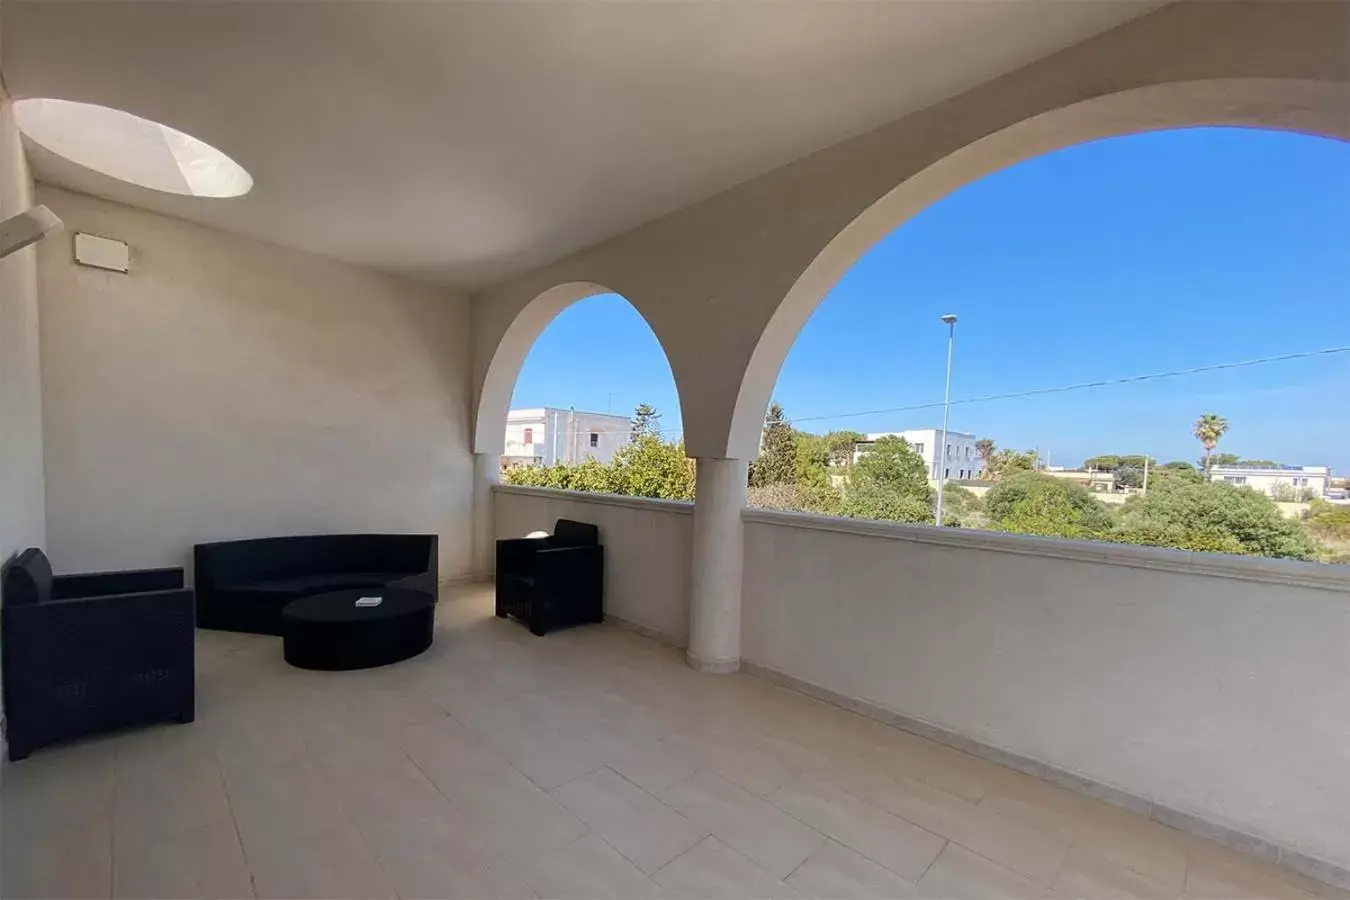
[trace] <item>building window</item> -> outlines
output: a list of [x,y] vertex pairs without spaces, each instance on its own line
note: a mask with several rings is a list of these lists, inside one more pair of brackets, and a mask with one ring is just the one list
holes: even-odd
[[591,432],[589,436],[589,444],[591,448],[597,448],[599,441],[599,434],[596,432]]
[[1244,476],[1224,476],[1223,480],[1226,483],[1237,485],[1245,485],[1248,479]]
[[523,432],[523,443],[528,445],[533,443],[533,428],[525,428]]
[[948,444],[946,446],[946,458],[951,459],[953,455],[953,449],[952,445]]
[[944,479],[950,478],[950,469],[948,468],[949,469],[944,469]]
[[965,457],[968,462],[972,458],[972,446],[967,445],[965,449]]
[[918,442],[913,445],[916,453],[923,456],[925,447],[924,443]]

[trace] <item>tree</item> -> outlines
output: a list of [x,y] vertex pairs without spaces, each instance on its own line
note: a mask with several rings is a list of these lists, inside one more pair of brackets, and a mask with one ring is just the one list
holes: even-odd
[[1165,479],[1174,479],[1189,483],[1198,483],[1203,481],[1203,476],[1196,466],[1186,461],[1169,461],[1151,472],[1150,485],[1153,486]]
[[932,522],[932,490],[928,484],[927,467],[922,458],[903,437],[886,436],[878,439],[862,454],[854,465],[842,499],[841,510],[844,516],[916,523]]
[[634,415],[631,421],[632,429],[630,443],[637,443],[639,439],[647,435],[660,436],[660,423],[661,415],[656,408],[646,403],[641,403],[635,409]]
[[577,491],[609,493],[686,501],[693,500],[695,477],[692,459],[688,459],[683,443],[668,443],[653,434],[646,434],[619,450],[609,464],[603,464],[592,458],[579,463],[561,463],[546,467],[524,466],[508,468],[503,474],[503,481],[509,484]]
[[1137,488],[1143,488],[1143,469],[1132,465],[1124,465],[1115,469],[1113,474],[1115,484],[1120,487]]
[[982,474],[987,474],[990,469],[990,460],[996,448],[995,441],[989,438],[980,438],[975,443],[975,448],[981,463],[981,468]]
[[626,495],[677,500],[694,500],[695,475],[694,464],[687,456],[683,442],[669,443],[652,434],[646,434],[634,443],[620,449],[610,464],[610,492]]
[[893,436],[883,436],[875,441],[860,457],[854,468],[851,478],[851,485],[869,484],[928,502],[932,494],[928,481],[926,465],[921,457],[905,439]]
[[990,476],[994,481],[1022,472],[1035,472],[1038,467],[1038,458],[1035,451],[1020,452],[1009,449],[994,451],[986,464]]
[[864,434],[846,429],[827,433],[823,438],[828,454],[828,464],[837,467],[847,467],[852,465],[857,444],[867,439]]
[[903,493],[871,481],[864,480],[849,485],[844,493],[841,505],[841,513],[846,517],[884,520],[916,524],[933,523],[933,513],[930,504],[921,498]]
[[984,499],[985,510],[993,527],[1016,533],[1082,538],[1098,536],[1111,528],[1111,515],[1086,487],[1060,478],[1029,471],[1016,473],[1002,480],[987,493]]
[[1146,459],[1150,467],[1156,467],[1157,463],[1153,458],[1142,455],[1119,455],[1111,454],[1091,457],[1085,460],[1082,466],[1086,469],[1113,472],[1123,467],[1137,468],[1142,472]]
[[1204,413],[1194,422],[1193,435],[1202,443],[1204,450],[1202,465],[1206,481],[1210,480],[1212,467],[1211,456],[1220,439],[1226,434],[1230,426],[1226,419],[1214,413]]
[[[1236,465],[1243,461],[1238,454],[1225,452],[1212,453],[1210,459],[1211,465],[1227,466]],[[1202,458],[1196,461],[1203,472],[1204,466],[1204,459]]]
[[[1272,460],[1261,460],[1241,459],[1242,465],[1250,467],[1279,468],[1281,464]],[[1234,458],[1233,463],[1239,462],[1237,458]],[[1221,463],[1224,464],[1233,464],[1231,463]]]
[[797,463],[796,434],[786,419],[781,405],[772,403],[766,416],[760,454],[750,467],[750,486],[761,487],[774,484],[795,483]]
[[1188,549],[1301,559],[1315,559],[1318,547],[1298,522],[1284,517],[1273,500],[1255,491],[1220,482],[1189,483],[1175,478],[1163,479],[1145,495],[1134,495],[1123,507],[1119,522],[1111,539],[1132,543]]

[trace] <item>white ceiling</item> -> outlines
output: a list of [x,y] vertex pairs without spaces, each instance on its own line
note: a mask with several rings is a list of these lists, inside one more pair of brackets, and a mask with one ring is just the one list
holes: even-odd
[[221,149],[251,172],[256,186],[246,197],[222,200],[172,196],[112,181],[29,145],[35,173],[42,180],[271,241],[437,282],[472,288],[522,272],[985,81],[1153,9],[1159,3],[1109,0],[933,0],[929,2],[671,3],[555,3],[7,2],[3,6],[3,77],[11,96],[77,100],[119,108],[179,129]]

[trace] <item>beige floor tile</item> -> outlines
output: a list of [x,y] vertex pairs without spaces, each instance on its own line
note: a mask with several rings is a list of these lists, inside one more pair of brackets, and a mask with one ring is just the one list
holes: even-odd
[[1158,883],[1180,889],[1185,877],[1187,837],[1178,832],[1130,812],[1057,786],[1015,773],[1009,772],[981,803],[1013,822],[1025,822],[1043,832],[1057,835],[1097,856],[1143,875]]
[[918,884],[919,896],[926,898],[941,898],[945,900],[1003,900],[1007,898],[1037,898],[1047,896],[1047,889],[1020,875],[955,844],[948,844]]
[[302,759],[275,766],[261,767],[227,774],[225,782],[229,803],[247,855],[251,860],[254,848],[264,848],[295,839],[328,831],[347,823],[339,795],[332,782],[324,776],[311,760]]
[[552,794],[563,806],[647,874],[654,872],[697,843],[708,831],[696,828],[687,818],[610,769],[604,768],[555,789]]
[[1042,831],[1029,822],[1004,815],[994,806],[973,802],[916,779],[903,777],[884,784],[874,785],[872,791],[863,795],[890,812],[976,852],[983,856],[1048,886],[1052,883],[1064,862],[1070,844],[1068,839],[1058,834]]
[[537,856],[560,848],[587,833],[588,828],[555,799],[513,768],[502,763],[500,768],[471,768],[462,779],[446,778],[444,770],[435,778],[437,786],[495,852],[512,862]]
[[726,898],[772,898],[797,896],[795,889],[780,881],[715,837],[708,837],[662,869],[655,876],[657,883],[675,897],[705,900],[718,900]]
[[696,771],[699,767],[691,756],[670,742],[660,739],[648,739],[613,747],[605,756],[607,765],[648,792],[659,796],[665,789]]
[[395,890],[360,834],[353,826],[344,826],[322,833],[248,849],[247,854],[258,897],[276,900],[367,900],[396,897]]
[[203,754],[165,764],[156,768],[139,768],[133,772],[124,772],[119,768],[114,808],[115,824],[119,836],[147,834],[170,835],[230,818],[231,812],[221,771],[214,755]]
[[154,834],[122,835],[116,843],[114,857],[114,896],[128,900],[163,897],[221,898],[248,897],[253,895],[252,880],[233,821],[228,817],[222,821],[165,836]]
[[796,770],[771,754],[746,743],[698,732],[672,734],[665,739],[667,743],[693,761],[698,770],[714,773],[738,785],[757,796],[763,796],[785,783],[796,774]]
[[109,897],[112,889],[112,827],[110,814],[104,811],[83,820],[65,821],[47,819],[30,828],[7,807],[5,814],[5,827],[0,833],[0,897],[9,898],[39,897],[64,898]]
[[533,860],[526,868],[526,877],[537,896],[565,900],[642,900],[663,896],[665,892],[659,886],[614,848],[595,835],[589,835]]
[[454,839],[440,839],[426,843],[402,844],[379,856],[382,867],[400,896],[406,900],[417,898],[443,898],[449,900],[488,898],[495,900],[522,900],[536,896],[524,879],[509,870],[506,865],[470,842]]
[[1271,864],[1235,853],[1219,846],[1191,839],[1192,844],[1189,855],[1184,896],[1191,898],[1208,898],[1214,900],[1248,898],[1266,898],[1270,900],[1305,900],[1316,895],[1317,884],[1307,882],[1295,873],[1286,872]]
[[0,874],[0,895],[9,900],[92,900],[111,897],[111,863],[107,861],[96,863],[68,863],[57,865],[35,865],[27,861],[7,862]]
[[331,779],[334,791],[341,801],[347,818],[353,822],[394,817],[415,818],[440,812],[448,803],[433,783],[411,762],[405,759],[400,766],[388,768],[374,768],[350,773],[344,777]]
[[1070,850],[1063,866],[1053,885],[1055,897],[1112,900],[1177,900],[1178,889],[1154,881],[1121,865],[1101,858],[1081,848],[1074,847]]
[[785,880],[805,897],[836,898],[911,898],[919,896],[917,886],[867,858],[832,840],[828,840]]
[[664,800],[691,820],[702,831],[713,835],[759,865],[776,878],[785,878],[825,841],[824,835],[726,779],[710,773],[697,773],[670,786],[661,795]]
[[831,785],[811,779],[797,778],[768,796],[768,801],[798,819],[905,878],[917,881],[946,844],[945,839],[867,803]]

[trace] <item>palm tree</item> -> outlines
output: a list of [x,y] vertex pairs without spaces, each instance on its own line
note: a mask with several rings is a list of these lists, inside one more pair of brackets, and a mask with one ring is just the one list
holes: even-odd
[[1195,422],[1193,433],[1196,438],[1201,441],[1204,448],[1203,463],[1205,480],[1210,481],[1211,463],[1211,454],[1221,438],[1229,429],[1229,422],[1224,418],[1214,413],[1205,413]]
[[981,438],[975,442],[975,447],[982,464],[982,474],[990,474],[990,462],[995,450],[995,443],[992,439],[986,438]]

